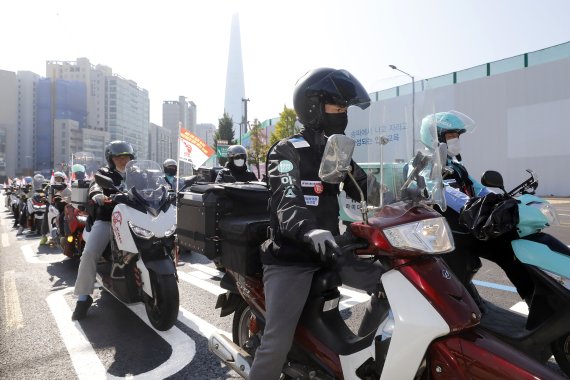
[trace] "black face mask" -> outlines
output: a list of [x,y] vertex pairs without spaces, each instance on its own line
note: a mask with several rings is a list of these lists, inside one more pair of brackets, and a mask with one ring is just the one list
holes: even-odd
[[167,167],[163,169],[165,170],[164,171],[165,175],[171,176],[175,176],[177,173],[177,168],[173,168]]
[[323,113],[323,117],[322,120],[321,125],[326,136],[330,136],[334,134],[343,134],[347,126],[348,120],[346,111],[341,113]]

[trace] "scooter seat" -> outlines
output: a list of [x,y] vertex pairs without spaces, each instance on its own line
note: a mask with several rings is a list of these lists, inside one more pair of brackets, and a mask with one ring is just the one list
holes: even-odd
[[313,278],[310,294],[310,296],[316,296],[341,286],[342,282],[340,276],[337,271],[333,271],[326,269],[321,269],[316,272]]

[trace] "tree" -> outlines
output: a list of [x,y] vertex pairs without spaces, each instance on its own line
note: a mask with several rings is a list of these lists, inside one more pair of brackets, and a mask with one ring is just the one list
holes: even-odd
[[260,172],[260,163],[265,163],[266,154],[269,148],[267,141],[266,129],[262,128],[261,124],[256,118],[253,122],[252,127],[250,131],[250,146],[248,150],[248,163],[255,166],[257,169],[257,176],[260,180],[262,178]]
[[293,135],[299,132],[300,128],[296,124],[297,115],[293,109],[287,108],[284,104],[283,112],[280,113],[280,119],[275,128],[274,132],[271,134],[270,143],[272,145],[276,142],[282,139]]
[[[219,124],[217,130],[214,135],[214,143],[216,152],[217,152],[218,140],[222,140],[227,141],[227,145],[230,145],[235,144],[233,126],[233,119],[224,111],[223,117],[218,120]],[[224,166],[228,158],[224,157],[219,157],[219,161],[220,165]],[[226,145],[225,143],[219,145]]]

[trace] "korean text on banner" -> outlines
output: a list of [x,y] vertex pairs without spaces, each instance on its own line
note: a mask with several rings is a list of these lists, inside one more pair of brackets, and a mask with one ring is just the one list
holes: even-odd
[[180,128],[179,151],[179,159],[191,163],[196,167],[200,167],[205,161],[215,153],[213,149],[197,136],[190,132],[184,128]]

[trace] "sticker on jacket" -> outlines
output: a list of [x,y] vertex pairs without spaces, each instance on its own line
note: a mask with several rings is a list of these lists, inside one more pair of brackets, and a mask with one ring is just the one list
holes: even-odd
[[294,167],[291,161],[287,160],[283,160],[278,163],[278,167],[277,168],[280,173],[287,173],[293,170],[293,166]]
[[317,181],[301,180],[301,186],[304,187],[313,187],[319,184],[323,184],[322,183],[321,181]]
[[305,202],[307,206],[318,206],[319,204],[319,198],[318,196],[304,195]]
[[289,141],[295,148],[299,148],[310,147],[309,143],[302,137],[296,137],[289,139]]

